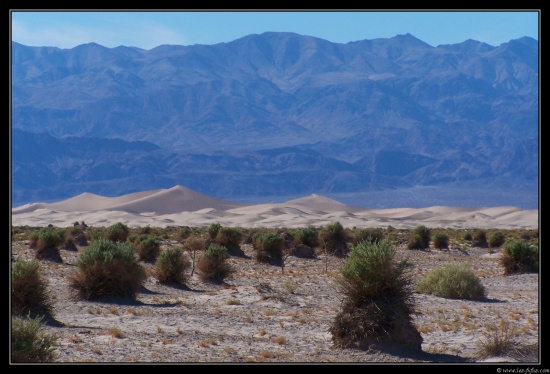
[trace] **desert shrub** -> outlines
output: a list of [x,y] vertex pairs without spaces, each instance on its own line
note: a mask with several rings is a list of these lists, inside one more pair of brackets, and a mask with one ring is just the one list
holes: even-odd
[[398,343],[414,350],[421,350],[422,337],[412,322],[412,316],[414,309],[411,287],[411,278],[407,273],[410,264],[407,259],[398,262],[394,261],[396,250],[387,240],[377,242],[363,241],[352,247],[350,254],[344,265],[340,269],[340,276],[335,279],[343,296],[342,309],[337,315],[330,328],[334,345],[340,348],[365,348],[373,344],[378,345],[383,348],[384,343]]
[[109,240],[115,242],[119,241],[120,242],[125,242],[127,239],[129,234],[129,230],[128,226],[120,222],[119,222],[107,227],[104,231],[104,237]]
[[242,233],[238,229],[230,227],[221,227],[218,231],[215,237],[216,243],[227,248],[231,246],[235,246],[238,247],[243,237]]
[[434,248],[439,249],[447,249],[449,244],[449,237],[447,234],[441,233],[436,233],[433,238],[433,242]]
[[41,331],[44,325],[42,322],[42,317],[31,318],[30,316],[24,317],[18,317],[12,316],[11,321],[11,361],[15,363],[29,363],[54,362],[57,355],[55,349],[55,345],[57,341],[57,336],[46,334]]
[[30,313],[31,316],[43,315],[51,316],[53,308],[52,298],[48,288],[46,279],[40,273],[40,264],[35,261],[29,261],[19,260],[12,263],[11,276],[11,311],[12,315],[26,315]]
[[215,239],[218,233],[218,231],[223,227],[218,223],[213,223],[208,227],[207,231],[210,239]]
[[185,241],[192,233],[192,232],[191,228],[187,226],[184,226],[180,228],[178,232],[178,240],[181,242]]
[[284,243],[283,237],[275,233],[268,231],[260,232],[254,235],[253,240],[253,247],[255,251],[255,257],[257,262],[268,263],[276,265],[280,265],[283,257]]
[[105,238],[104,229],[100,228],[94,228],[87,230],[87,236],[90,242],[97,241],[95,240],[103,239]]
[[77,292],[77,297],[81,299],[95,299],[105,297],[109,298],[118,297],[126,297],[135,299],[137,294],[146,278],[145,270],[138,262],[134,248],[131,244],[123,242],[115,242],[105,239],[100,239],[90,244],[85,250],[81,252],[76,262],[77,271],[69,277],[70,287]]
[[197,262],[198,276],[204,281],[217,283],[221,282],[226,278],[230,276],[233,271],[232,266],[226,261],[229,257],[228,251],[225,247],[215,243],[212,243]]
[[38,232],[31,232],[29,236],[29,247],[32,249],[36,248],[38,244],[38,239],[39,237]]
[[80,246],[86,246],[88,243],[85,232],[84,231],[80,225],[70,227],[65,230],[64,241],[66,245],[71,243],[76,244]]
[[40,259],[52,260],[58,262],[62,262],[59,251],[59,246],[63,241],[63,232],[57,228],[51,227],[47,227],[40,229],[35,250],[35,258]]
[[452,263],[448,263],[433,270],[417,283],[417,290],[419,292],[445,298],[452,299],[481,300],[485,298],[486,294],[485,289],[480,280],[471,269],[468,264]]
[[358,231],[356,235],[355,234],[355,239],[356,243],[366,240],[373,242],[374,241],[380,241],[384,239],[384,232],[382,228],[374,228],[370,227],[368,228],[364,228]]
[[191,263],[185,256],[184,250],[180,247],[170,247],[161,252],[156,261],[155,266],[156,276],[160,283],[175,283],[184,284],[187,280],[188,276],[187,273],[191,266]]
[[503,266],[505,275],[508,275],[517,273],[538,272],[539,264],[538,256],[539,258],[538,248],[531,245],[525,241],[517,240],[509,240],[503,245],[499,259],[499,263]]
[[464,232],[463,236],[463,240],[470,241],[474,240],[473,239],[472,233],[469,231],[465,231],[467,232]]
[[503,245],[505,241],[505,235],[500,231],[493,231],[488,235],[487,244],[488,242],[488,247],[491,248],[499,247]]
[[486,247],[487,245],[487,236],[486,231],[482,229],[479,229],[474,232],[472,239],[472,244],[473,246],[482,247]]
[[302,244],[308,246],[312,248],[317,247],[319,244],[318,234],[316,229],[312,227],[300,228],[302,229],[295,230],[294,235],[296,245],[297,244]]
[[422,243],[423,248],[429,248],[429,246],[431,239],[431,230],[425,226],[423,225],[419,225],[413,229],[413,234],[420,236]]
[[155,239],[149,235],[145,235],[145,237],[140,237],[140,238],[135,245],[136,251],[138,255],[138,259],[141,261],[151,262],[151,263],[155,262],[160,252],[160,243]]
[[424,242],[421,236],[412,232],[411,232],[409,236],[409,238],[407,242],[407,247],[409,250],[420,249],[424,249]]
[[326,251],[331,254],[336,254],[341,255],[346,254],[347,250],[346,238],[346,234],[344,229],[340,222],[337,221],[322,228],[319,234],[320,239],[322,243],[322,248]]
[[148,225],[140,227],[138,227],[136,231],[138,235],[150,235],[153,233],[153,229]]

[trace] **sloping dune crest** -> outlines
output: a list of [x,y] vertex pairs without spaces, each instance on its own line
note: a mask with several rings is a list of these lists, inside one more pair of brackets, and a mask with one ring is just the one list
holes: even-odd
[[157,227],[176,226],[206,226],[216,222],[225,226],[244,227],[291,227],[322,226],[338,220],[344,227],[383,227],[410,228],[420,225],[445,228],[539,228],[539,210],[524,210],[512,206],[494,207],[453,207],[437,206],[422,208],[411,208],[373,209],[349,206],[323,196],[315,194],[281,203],[248,205],[217,199],[179,185],[168,189],[163,189],[139,192],[116,197],[105,197],[89,193],[85,193],[63,201],[52,203],[39,203],[29,204],[12,209],[12,225],[46,226],[50,224],[63,227],[70,226],[76,221],[84,221],[91,226],[106,226],[119,222],[135,227],[148,225]]

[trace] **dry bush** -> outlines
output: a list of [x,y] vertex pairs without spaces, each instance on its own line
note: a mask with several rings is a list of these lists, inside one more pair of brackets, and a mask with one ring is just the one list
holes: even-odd
[[422,338],[412,322],[412,315],[414,311],[410,277],[407,273],[410,264],[406,259],[399,262],[394,262],[395,248],[388,242],[384,240],[379,242],[364,241],[353,247],[347,260],[340,272],[337,282],[343,295],[342,309],[337,315],[330,328],[334,345],[339,348],[358,348],[365,349],[373,345],[383,349],[386,343],[396,343],[416,351],[421,351]]
[[11,311],[12,315],[26,315],[30,313],[31,317],[42,315],[47,316],[51,316],[53,311],[53,302],[51,294],[49,291],[46,279],[40,273],[40,264],[35,261],[28,262],[23,260],[19,260],[12,263],[11,282]]
[[499,262],[504,269],[504,275],[508,275],[517,273],[538,272],[539,266],[539,258],[538,248],[524,241],[518,240],[511,240],[506,242],[502,248],[502,251],[499,258]]
[[226,261],[229,257],[228,252],[226,248],[215,243],[212,243],[204,253],[197,263],[197,268],[200,279],[207,282],[220,283],[226,278],[230,276],[234,271],[231,265]]
[[162,283],[173,283],[186,284],[188,277],[188,272],[191,267],[191,263],[185,256],[184,250],[180,247],[170,247],[161,252],[156,261],[155,268],[157,280]]
[[137,260],[134,247],[130,243],[114,242],[104,239],[96,240],[80,254],[76,262],[77,271],[69,276],[70,287],[75,291],[78,298],[87,300],[105,297],[127,297],[135,299],[137,294],[146,278],[146,272]]
[[42,329],[44,325],[41,317],[32,318],[28,317],[25,318],[12,316],[11,323],[11,362],[18,363],[29,363],[54,362],[57,355],[55,349],[55,345],[58,339],[56,335],[43,334]]

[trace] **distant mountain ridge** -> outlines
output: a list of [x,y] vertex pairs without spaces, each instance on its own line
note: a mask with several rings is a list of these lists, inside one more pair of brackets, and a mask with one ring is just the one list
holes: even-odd
[[50,47],[29,47],[12,42],[12,204],[61,199],[87,191],[109,196],[181,184],[213,196],[233,197],[348,193],[422,185],[434,185],[481,180],[504,180],[507,186],[521,191],[521,185],[538,183],[538,75],[539,48],[537,40],[525,37],[494,46],[472,40],[456,44],[433,47],[409,34],[341,44],[299,34],[272,32],[247,36],[228,43],[186,46],[164,45],[149,50],[127,47],[107,48],[91,42],[68,50]]

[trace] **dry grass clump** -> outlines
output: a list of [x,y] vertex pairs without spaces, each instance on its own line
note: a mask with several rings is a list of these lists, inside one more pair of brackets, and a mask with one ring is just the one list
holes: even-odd
[[77,271],[69,276],[70,287],[76,292],[76,296],[81,299],[95,299],[105,297],[127,297],[135,299],[137,294],[146,278],[146,272],[137,260],[134,247],[130,243],[114,242],[104,239],[96,240],[80,254],[76,262]]
[[40,264],[36,261],[29,261],[19,260],[12,263],[11,280],[11,311],[12,315],[25,315],[29,314],[34,317],[39,315],[48,316],[52,316],[53,306],[52,297],[48,289],[47,282],[45,278],[40,274]]
[[491,357],[504,356],[514,351],[519,346],[517,339],[518,332],[516,326],[511,324],[505,320],[500,320],[499,325],[489,325],[489,331],[485,333],[482,339],[480,339],[477,345],[478,351],[477,355],[481,358]]
[[383,348],[386,343],[395,343],[420,352],[423,339],[412,322],[412,315],[414,311],[410,277],[406,273],[409,267],[409,263],[406,259],[399,262],[394,261],[396,250],[389,242],[384,240],[379,242],[364,241],[353,247],[345,264],[340,270],[340,276],[336,279],[344,298],[341,311],[337,315],[330,328],[334,345],[339,348],[368,348],[373,345]]
[[486,291],[480,280],[471,269],[468,264],[454,263],[448,263],[431,271],[422,279],[417,284],[417,290],[422,293],[431,294],[435,296],[453,299],[480,300],[485,299],[486,295]]

